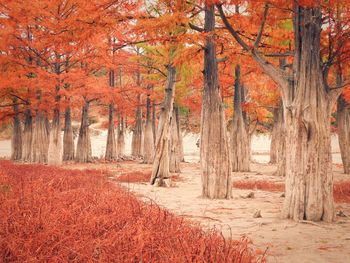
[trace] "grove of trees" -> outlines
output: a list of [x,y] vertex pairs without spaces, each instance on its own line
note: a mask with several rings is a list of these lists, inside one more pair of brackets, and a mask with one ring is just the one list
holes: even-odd
[[[184,154],[182,138],[186,132],[200,133],[200,158],[202,177],[202,196],[211,199],[229,199],[232,195],[232,178],[234,172],[250,171],[251,139],[254,132],[271,132],[271,163],[277,164],[276,175],[285,177],[285,197],[281,217],[296,220],[324,221],[331,222],[334,218],[333,183],[331,148],[332,130],[338,133],[344,173],[350,174],[350,3],[346,0],[253,0],[116,0],[78,0],[36,1],[0,0],[0,122],[12,125],[12,160],[53,165],[74,161],[85,163],[93,161],[90,130],[95,118],[108,131],[104,158],[108,163],[131,158],[125,154],[125,133],[132,132],[131,156],[153,166],[150,184],[165,186],[172,173],[180,173]],[[76,147],[74,141],[74,123],[79,123]]]

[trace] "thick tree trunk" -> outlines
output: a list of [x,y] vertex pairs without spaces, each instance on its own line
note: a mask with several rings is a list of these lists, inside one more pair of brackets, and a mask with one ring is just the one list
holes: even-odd
[[115,135],[114,122],[114,108],[113,104],[110,104],[109,107],[109,119],[108,126],[107,143],[106,148],[105,159],[108,161],[114,161],[118,159],[117,150],[117,143]]
[[143,139],[144,145],[144,163],[150,164],[153,163],[154,155],[154,142],[151,115],[151,102],[148,94],[146,104],[146,120],[144,136],[144,141]]
[[85,102],[85,103],[82,109],[81,123],[79,133],[77,146],[76,155],[76,161],[79,162],[85,163],[87,162],[91,162],[92,158],[91,153],[91,143],[89,131],[88,110],[89,112],[89,102]]
[[294,60],[295,76],[294,84],[295,90],[295,96],[284,94],[284,112],[286,132],[286,165],[286,191],[282,214],[283,218],[291,218],[295,220],[332,221],[334,216],[333,191],[333,180],[331,156],[330,124],[331,110],[333,100],[327,90],[320,64],[320,36],[322,20],[320,8],[305,8],[298,7],[295,18],[296,46],[296,52]]
[[161,109],[160,117],[158,127],[155,154],[152,171],[151,182],[152,186],[157,180],[157,186],[165,186],[164,178],[165,179],[169,178],[169,158],[171,119],[172,120],[175,86],[176,69],[171,65],[168,65],[168,72],[167,81],[165,89],[165,97]]
[[124,119],[121,114],[122,113],[119,113],[118,118],[118,131],[117,144],[117,148],[118,158],[123,158],[125,154],[125,132]]
[[60,117],[60,113],[58,109],[55,109],[52,124],[51,130],[49,138],[48,157],[48,164],[51,165],[61,165],[62,163],[62,141],[61,132]]
[[179,134],[178,125],[176,117],[176,111],[174,106],[171,122],[170,133],[169,155],[170,153],[169,162],[169,171],[172,173],[179,173],[181,172],[180,168],[181,156],[181,152],[179,140]]
[[19,108],[17,104],[16,106],[17,100],[13,100],[14,104],[13,108],[14,112],[13,123],[13,131],[11,143],[12,152],[11,156],[11,160],[21,160],[22,158],[22,130],[21,123],[19,115]]
[[32,143],[33,131],[32,114],[31,109],[26,109],[25,113],[24,114],[24,124],[23,139],[22,156],[22,160],[26,162],[29,162],[31,159],[31,153]]
[[49,130],[47,122],[47,118],[43,112],[39,110],[36,111],[36,112],[34,128],[33,129],[33,134],[31,152],[31,162],[36,163],[47,163],[48,161],[48,157],[49,135]]
[[65,121],[64,128],[63,147],[63,161],[70,161],[74,160],[74,148],[75,148],[74,144],[74,140],[72,124],[71,117],[71,110],[69,106],[68,106],[65,111]]
[[235,78],[234,110],[234,114],[232,124],[231,136],[231,140],[232,166],[232,170],[235,172],[239,171],[242,172],[250,170],[250,148],[249,137],[245,123],[243,118],[243,114],[241,105],[242,101],[242,87],[240,83],[240,67],[238,64],[235,69]]
[[338,137],[341,156],[343,165],[344,173],[346,174],[350,174],[350,106],[345,100],[343,96],[338,97],[337,110],[337,117],[338,133]]
[[205,32],[210,33],[207,37],[204,54],[204,86],[202,103],[200,157],[201,159],[202,181],[202,193],[203,197],[212,198],[231,198],[232,191],[231,172],[231,167],[230,156],[226,131],[224,109],[220,93],[218,79],[216,55],[216,50],[213,38],[211,34],[214,30],[215,26],[215,19],[214,6],[205,5]]
[[[137,106],[135,118],[135,122],[133,130],[132,141],[132,155],[136,157],[141,157],[142,139],[142,114],[141,107],[139,106]],[[138,96],[138,102],[140,105],[141,101],[140,95],[138,95]]]
[[183,141],[181,129],[180,115],[179,111],[179,107],[177,106],[175,106],[175,112],[177,128],[178,137],[179,149],[179,157],[181,162],[185,162],[184,155]]
[[279,122],[282,121],[278,118],[280,117],[279,111],[282,106],[280,101],[277,107],[273,109],[273,125],[271,135],[270,154],[270,162],[271,164],[275,164],[277,163],[278,155],[278,147],[280,139],[281,139],[279,135],[279,127],[280,129]]

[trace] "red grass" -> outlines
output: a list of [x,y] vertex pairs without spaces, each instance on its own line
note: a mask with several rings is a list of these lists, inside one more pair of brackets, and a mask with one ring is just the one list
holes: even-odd
[[[247,189],[256,190],[254,189],[273,192],[283,192],[285,189],[285,185],[284,183],[274,182],[270,182],[261,180],[257,181],[252,181],[242,180],[240,181],[236,181],[233,183],[233,187],[240,189]],[[333,192],[333,194],[335,202],[342,203],[350,203],[350,181],[341,181],[343,182],[338,182],[334,183]]]
[[144,173],[139,171],[135,171],[135,172],[126,173],[119,176],[115,179],[119,182],[123,182],[138,183],[145,183],[150,182],[151,177],[151,173]]
[[136,197],[108,181],[106,172],[90,171],[66,170],[40,165],[15,165],[8,161],[0,161],[0,261],[5,262],[256,262],[257,260],[249,247],[249,242],[245,237],[238,241],[224,239],[218,232],[212,231],[205,232],[197,225],[174,215],[160,208],[154,204],[146,204],[140,201]]

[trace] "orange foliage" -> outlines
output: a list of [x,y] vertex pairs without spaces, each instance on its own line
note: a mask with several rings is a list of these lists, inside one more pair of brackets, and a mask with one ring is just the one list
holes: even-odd
[[15,165],[8,161],[0,161],[0,231],[1,235],[0,244],[0,257],[3,262],[138,262],[217,262],[222,261],[248,263],[266,260],[256,258],[253,250],[249,248],[249,240],[244,237],[239,240],[224,239],[218,232],[211,230],[205,232],[197,225],[174,215],[153,204],[146,204],[140,201],[133,195],[109,182],[104,172],[94,171],[72,171],[40,165]]

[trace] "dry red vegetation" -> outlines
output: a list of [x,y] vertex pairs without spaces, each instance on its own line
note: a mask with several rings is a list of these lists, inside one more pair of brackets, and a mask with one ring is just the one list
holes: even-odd
[[[239,181],[236,181],[233,183],[233,187],[241,189],[260,190],[274,192],[283,192],[285,188],[285,187],[284,183],[278,182],[272,182],[260,180],[258,181],[250,181],[243,180]],[[350,203],[350,181],[341,181],[343,182],[338,182],[334,183],[333,192],[335,202],[344,203]]]
[[256,262],[257,260],[248,246],[249,242],[245,237],[238,241],[232,240],[225,240],[218,232],[212,231],[204,232],[199,226],[177,217],[153,204],[146,204],[140,201],[133,195],[109,182],[105,172],[91,171],[67,170],[40,165],[15,165],[8,161],[0,161],[0,261],[5,262]]
[[[135,172],[131,172],[125,173],[117,177],[116,176],[116,181],[120,182],[129,183],[149,183],[151,178],[151,172],[149,172],[133,171]],[[177,182],[182,181],[182,178],[178,175],[174,175],[170,176],[170,178],[173,182]]]

